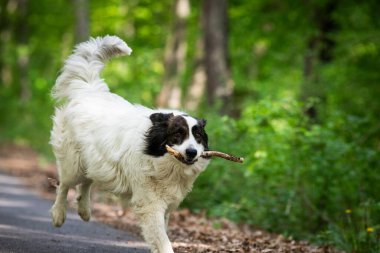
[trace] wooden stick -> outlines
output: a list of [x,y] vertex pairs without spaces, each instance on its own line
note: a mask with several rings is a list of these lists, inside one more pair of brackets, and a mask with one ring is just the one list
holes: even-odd
[[[217,151],[204,151],[203,153],[202,151],[201,157],[205,158],[218,157],[235,162],[242,163],[243,163],[244,159],[245,158],[238,157],[221,152]],[[168,152],[168,153],[172,155],[178,159],[182,161],[184,158],[181,153],[177,151],[170,147],[171,146],[166,145],[166,149]]]
[[168,153],[172,155],[176,158],[180,160],[183,160],[184,159],[180,152],[179,152],[171,147],[167,145],[165,146]]
[[237,157],[232,155],[217,151],[204,151],[201,155],[201,157],[205,158],[218,157],[231,161],[235,162],[242,163],[244,162],[244,158],[240,157]]

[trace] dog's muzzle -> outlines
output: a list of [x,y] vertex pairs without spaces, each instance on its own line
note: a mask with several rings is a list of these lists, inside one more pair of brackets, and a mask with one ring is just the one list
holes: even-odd
[[181,154],[181,156],[176,156],[177,160],[178,160],[183,163],[187,165],[191,165],[198,161],[199,160],[194,158],[197,156],[197,150],[193,148],[187,148],[185,151],[185,156]]

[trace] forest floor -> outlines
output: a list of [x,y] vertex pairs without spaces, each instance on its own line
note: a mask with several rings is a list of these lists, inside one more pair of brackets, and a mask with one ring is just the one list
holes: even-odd
[[[245,224],[236,224],[226,219],[218,218],[207,218],[204,213],[199,214],[195,214],[186,209],[180,209],[171,215],[168,234],[173,243],[174,251],[183,253],[192,252],[249,252],[272,253],[304,252],[311,253],[338,253],[343,252],[337,250],[330,246],[316,246],[304,241],[298,241],[276,234],[271,233],[258,229],[254,229]],[[0,170],[22,178],[26,185],[37,190],[44,198],[53,200],[55,196],[55,189],[46,178],[57,178],[55,165],[42,161],[36,152],[29,148],[13,145],[2,145],[0,148]],[[122,230],[126,230],[137,236],[140,236],[140,231],[136,219],[130,210],[123,210],[116,199],[110,195],[94,190],[92,193],[92,215],[97,220]],[[75,204],[74,202],[75,190],[70,190],[68,198],[71,207],[74,208]]]

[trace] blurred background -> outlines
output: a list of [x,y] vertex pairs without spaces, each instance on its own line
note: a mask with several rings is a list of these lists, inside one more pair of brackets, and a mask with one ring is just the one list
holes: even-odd
[[13,143],[34,148],[45,159],[54,161],[48,142],[54,105],[49,93],[64,60],[71,52],[76,43],[101,35],[114,34],[124,39],[133,50],[131,57],[115,59],[106,66],[103,76],[112,90],[132,102],[152,107],[167,107],[184,109],[199,117],[208,119],[207,129],[211,148],[243,156],[247,159],[243,166],[215,159],[197,181],[192,192],[182,205],[197,213],[206,210],[208,215],[225,217],[240,223],[245,223],[296,238],[307,239],[317,243],[331,244],[350,252],[380,252],[380,28],[380,2],[376,0],[357,1],[351,0],[264,0],[251,1],[235,0],[165,0],[161,1],[141,0],[55,0],[0,0],[0,143]]

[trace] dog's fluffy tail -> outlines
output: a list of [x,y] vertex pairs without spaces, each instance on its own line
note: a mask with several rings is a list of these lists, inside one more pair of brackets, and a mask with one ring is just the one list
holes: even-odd
[[132,51],[125,42],[116,36],[109,36],[92,38],[89,41],[78,44],[75,49],[73,54],[66,60],[60,75],[57,79],[52,92],[52,97],[58,100],[71,99],[78,94],[82,94],[83,92],[94,91],[108,91],[108,88],[100,77],[100,73],[104,67],[104,63],[113,56],[123,55],[127,54],[130,55]]

